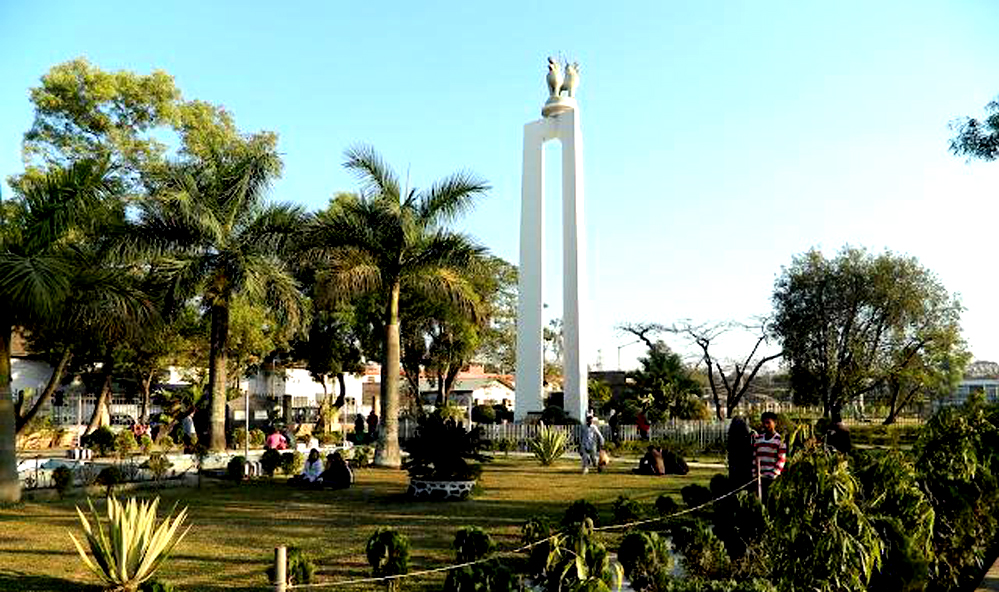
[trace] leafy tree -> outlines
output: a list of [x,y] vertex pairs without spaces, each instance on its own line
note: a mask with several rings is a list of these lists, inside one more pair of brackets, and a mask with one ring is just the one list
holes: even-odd
[[951,123],[949,128],[957,134],[950,140],[950,151],[959,156],[966,156],[970,159],[974,158],[986,161],[993,161],[999,158],[999,99],[990,102],[985,106],[986,117],[980,120],[975,118],[965,117]]
[[820,251],[814,249],[794,259],[777,280],[773,297],[775,315],[772,331],[783,347],[796,402],[809,404],[822,403],[825,417],[840,421],[843,406],[863,395],[887,388],[892,380],[904,375],[921,358],[925,358],[921,366],[929,372],[939,371],[943,366],[933,364],[931,360],[942,357],[960,364],[962,344],[959,321],[962,308],[956,298],[952,298],[936,277],[915,259],[886,252],[875,256],[862,249],[845,247],[835,259],[826,259]]
[[[632,381],[629,390],[628,399],[618,406],[631,407],[631,411],[645,410],[652,422],[671,417],[687,418],[692,408],[690,399],[698,396],[701,390],[701,385],[694,377],[692,372],[684,364],[678,354],[670,350],[666,344],[660,341],[655,343],[649,350],[647,356],[639,359],[640,368],[627,374]],[[701,415],[699,408],[695,414]]]
[[362,185],[361,194],[355,198],[342,197],[339,206],[316,217],[305,241],[313,255],[323,264],[325,290],[345,300],[360,295],[375,295],[384,328],[381,393],[383,414],[375,461],[378,465],[398,468],[401,464],[398,436],[400,346],[400,301],[403,293],[435,299],[447,298],[462,307],[473,308],[477,299],[466,272],[479,265],[485,250],[467,237],[447,229],[447,223],[471,207],[474,199],[489,189],[485,183],[469,173],[454,174],[421,191],[401,187],[397,176],[371,147],[361,146],[347,150],[345,166],[358,175]]
[[486,267],[490,270],[489,275],[494,281],[493,289],[487,294],[484,303],[484,317],[487,321],[481,337],[480,346],[474,357],[484,363],[487,371],[499,373],[509,373],[516,367],[516,327],[518,292],[518,268],[499,257],[491,256],[486,259]]
[[[312,378],[323,386],[324,395],[321,407],[320,420],[324,433],[329,433],[335,413],[345,404],[346,391],[345,374],[358,374],[363,372],[363,361],[359,342],[355,335],[355,320],[353,306],[344,304],[330,309],[321,308],[313,312],[307,341],[297,343],[294,349],[296,357],[304,359]],[[334,402],[327,385],[334,379],[338,380],[338,394]]]
[[151,257],[153,273],[164,281],[168,304],[182,303],[197,296],[210,315],[209,392],[211,403],[209,450],[225,449],[225,411],[230,340],[231,310],[235,299],[244,296],[252,302],[266,302],[280,323],[296,324],[301,313],[301,296],[285,259],[292,236],[301,230],[303,215],[298,207],[265,203],[266,189],[281,169],[273,135],[265,133],[209,147],[203,156],[191,156],[164,169],[153,182],[155,196],[139,203],[136,221],[122,234],[121,243]]

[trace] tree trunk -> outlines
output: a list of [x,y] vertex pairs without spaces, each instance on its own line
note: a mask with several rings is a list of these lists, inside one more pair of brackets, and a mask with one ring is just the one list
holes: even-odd
[[401,467],[401,453],[399,443],[399,380],[400,358],[399,307],[400,284],[395,281],[390,290],[386,313],[385,363],[381,388],[382,408],[382,417],[380,422],[378,443],[376,449],[374,463],[377,466],[396,469]]
[[208,447],[210,451],[225,451],[226,447],[225,421],[226,415],[227,353],[229,330],[229,317],[228,298],[220,298],[211,308],[211,324],[209,374],[210,420],[208,439]]
[[16,502],[20,500],[21,490],[17,470],[16,447],[16,429],[13,400],[11,388],[11,353],[12,323],[5,320],[0,322],[0,503]]
[[87,427],[84,432],[84,435],[88,435],[102,425],[106,408],[111,395],[113,374],[113,361],[110,357],[105,361],[103,370],[104,378],[99,396],[97,400],[90,420]]
[[320,415],[318,429],[324,434],[329,434],[331,431],[331,409],[332,407],[326,382],[327,380],[327,376],[323,374],[321,382],[323,389],[323,400],[320,409]]
[[143,425],[149,425],[149,413],[151,405],[151,383],[155,373],[155,370],[150,370],[146,376],[142,381],[142,391],[143,397],[140,421]]
[[65,348],[43,392],[32,407],[22,416],[16,418],[17,434],[20,435],[24,429],[38,413],[44,404],[51,398],[61,382],[67,365],[72,355],[70,348]]

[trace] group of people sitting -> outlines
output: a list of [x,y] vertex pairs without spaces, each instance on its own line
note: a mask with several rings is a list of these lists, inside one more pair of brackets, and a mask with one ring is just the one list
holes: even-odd
[[313,448],[310,452],[301,473],[290,480],[292,484],[304,487],[319,488],[345,489],[350,487],[353,482],[353,474],[347,462],[339,451],[327,455],[325,464],[321,461],[319,451]]

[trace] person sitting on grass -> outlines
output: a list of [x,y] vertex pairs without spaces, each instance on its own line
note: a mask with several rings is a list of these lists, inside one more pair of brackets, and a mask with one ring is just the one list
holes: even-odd
[[653,445],[649,445],[645,454],[639,462],[638,468],[632,471],[637,474],[660,476],[665,474],[665,467],[663,457],[661,451]]
[[317,485],[321,484],[320,478],[323,473],[323,465],[321,461],[319,451],[313,448],[310,452],[300,475],[301,481],[303,485]]
[[340,452],[335,452],[327,456],[326,470],[322,473],[321,478],[323,486],[335,489],[340,489],[349,488],[353,481],[353,475],[346,461],[342,456]]

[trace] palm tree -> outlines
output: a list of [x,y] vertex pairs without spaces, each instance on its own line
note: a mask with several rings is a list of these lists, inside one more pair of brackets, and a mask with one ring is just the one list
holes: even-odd
[[122,241],[122,245],[150,255],[152,268],[164,284],[168,307],[197,298],[210,316],[209,379],[210,415],[209,450],[225,450],[226,388],[230,306],[235,295],[244,294],[253,301],[268,302],[281,317],[282,322],[297,324],[301,309],[301,294],[283,256],[290,238],[301,229],[305,219],[302,210],[290,205],[265,203],[266,188],[280,174],[281,162],[272,144],[259,138],[216,145],[199,157],[166,167],[152,178],[154,197],[139,204],[138,221]]
[[485,250],[468,237],[448,230],[446,224],[471,207],[475,198],[489,190],[488,184],[469,173],[461,172],[448,176],[422,191],[401,187],[397,176],[370,146],[359,146],[346,150],[345,167],[357,175],[362,185],[359,196],[341,196],[335,206],[317,215],[305,237],[311,254],[320,260],[324,269],[319,278],[328,292],[339,298],[351,298],[366,294],[376,294],[384,330],[381,386],[382,420],[374,462],[380,466],[397,468],[401,466],[398,431],[400,360],[399,305],[400,295],[404,290],[415,296],[424,295],[435,298],[447,298],[460,305],[474,308],[477,297],[465,273],[480,264]]
[[11,386],[11,340],[14,327],[40,325],[60,316],[72,291],[73,257],[72,235],[88,224],[88,213],[95,207],[102,207],[115,194],[110,168],[106,160],[83,160],[64,168],[56,168],[41,176],[24,179],[19,200],[0,204],[0,302],[4,303],[0,311],[0,501],[17,501],[21,494],[16,468],[16,423]]

